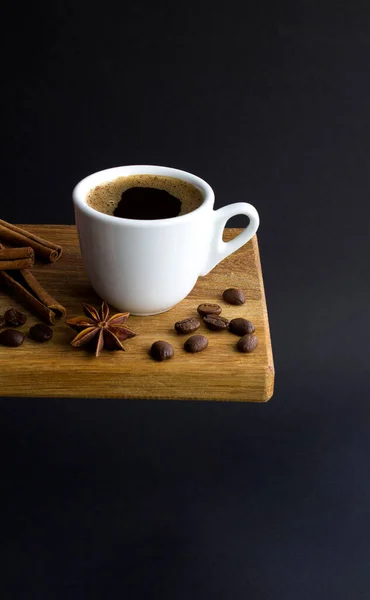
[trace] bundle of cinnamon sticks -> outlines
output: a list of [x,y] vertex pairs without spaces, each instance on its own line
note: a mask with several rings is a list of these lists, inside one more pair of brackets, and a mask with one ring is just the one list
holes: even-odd
[[[30,310],[46,323],[53,324],[65,317],[66,311],[42,286],[31,271],[31,267],[34,265],[35,255],[50,262],[58,260],[62,253],[62,247],[37,236],[25,230],[0,219],[0,287],[5,287],[17,296],[20,301],[27,305]],[[10,244],[5,246],[1,243]]]

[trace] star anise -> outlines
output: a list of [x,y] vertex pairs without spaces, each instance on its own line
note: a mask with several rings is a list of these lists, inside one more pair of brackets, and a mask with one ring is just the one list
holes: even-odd
[[96,349],[95,353],[98,357],[104,347],[111,350],[125,350],[122,344],[123,341],[136,335],[133,331],[124,324],[130,313],[118,313],[112,316],[108,320],[109,308],[107,304],[104,300],[99,312],[91,305],[87,304],[83,304],[83,309],[86,316],[80,316],[69,319],[66,322],[70,327],[79,332],[75,338],[71,342],[72,346],[77,347],[96,341]]

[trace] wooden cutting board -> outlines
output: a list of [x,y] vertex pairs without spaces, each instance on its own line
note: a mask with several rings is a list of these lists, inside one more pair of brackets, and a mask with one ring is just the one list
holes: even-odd
[[[256,235],[250,242],[222,262],[205,277],[200,277],[196,285],[186,299],[166,313],[151,317],[129,317],[128,324],[138,335],[124,343],[126,351],[105,352],[98,358],[83,349],[76,349],[69,345],[75,334],[64,322],[55,326],[52,341],[40,345],[28,338],[20,348],[0,347],[0,396],[39,397],[87,397],[141,399],[186,399],[236,401],[268,401],[273,394],[274,369],[268,319],[257,239]],[[59,261],[53,264],[36,264],[33,271],[46,290],[67,308],[67,318],[82,314],[82,303],[87,302],[99,306],[101,301],[90,286],[81,259],[75,226],[40,225],[36,226],[24,225],[27,230],[62,245],[64,251]],[[188,354],[182,347],[188,336],[178,335],[173,327],[176,321],[197,315],[197,306],[202,302],[217,303],[223,307],[222,315],[228,318],[246,317],[255,323],[259,344],[254,353],[242,354],[235,349],[238,337],[228,332],[214,332],[207,330],[203,324],[197,333],[206,334],[209,340],[209,348],[198,354]],[[152,343],[159,339],[167,340],[174,346],[175,356],[170,360],[160,363],[153,361],[148,352]],[[240,287],[247,293],[247,303],[239,307],[226,304],[222,298],[222,292],[229,287]],[[0,289],[0,315],[11,306],[24,310],[29,314],[28,323],[19,329],[25,332],[38,320],[20,304]],[[224,240],[229,240],[239,233],[240,229],[225,229]]]

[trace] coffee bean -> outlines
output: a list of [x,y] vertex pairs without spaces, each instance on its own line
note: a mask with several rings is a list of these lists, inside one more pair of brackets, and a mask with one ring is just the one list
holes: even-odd
[[230,304],[235,305],[241,305],[245,303],[246,301],[246,297],[243,291],[239,289],[235,288],[229,288],[223,292],[223,299]]
[[49,341],[53,335],[53,330],[48,325],[41,323],[37,323],[30,328],[29,333],[30,337],[35,341],[42,343]]
[[200,321],[196,318],[188,318],[181,321],[175,323],[175,330],[179,333],[191,333],[197,330],[200,326]]
[[151,355],[155,360],[159,361],[163,361],[169,359],[173,357],[174,353],[173,347],[167,341],[160,340],[153,343],[151,347]]
[[24,334],[18,330],[10,329],[4,329],[0,334],[0,345],[11,347],[16,347],[20,346],[23,342],[25,338]]
[[229,322],[227,319],[221,316],[215,315],[208,315],[203,318],[203,320],[208,329],[215,331],[220,331],[225,330],[228,328]]
[[5,311],[4,318],[8,326],[9,325],[15,327],[22,325],[27,321],[27,317],[24,313],[13,308],[9,308],[6,312]]
[[0,315],[0,327],[1,327],[5,324],[5,320],[3,316]]
[[210,314],[215,315],[219,315],[222,311],[222,309],[219,305],[215,304],[211,304],[203,303],[198,306],[197,310],[200,316],[202,317],[206,316]]
[[258,339],[255,335],[251,334],[245,334],[244,336],[240,338],[237,344],[237,349],[241,352],[247,353],[251,352],[257,347],[258,343]]
[[230,321],[229,326],[229,331],[237,335],[242,336],[246,334],[250,334],[254,332],[255,328],[254,324],[250,321],[246,319],[242,318],[235,318]]
[[205,336],[197,334],[192,336],[185,342],[184,347],[187,352],[196,353],[201,351],[208,347],[208,340]]

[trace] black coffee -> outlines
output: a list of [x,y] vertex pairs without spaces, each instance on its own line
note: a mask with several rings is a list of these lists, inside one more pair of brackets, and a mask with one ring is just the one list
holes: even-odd
[[142,174],[121,177],[96,187],[89,194],[87,198],[87,204],[98,211],[106,214],[124,218],[146,220],[164,219],[179,216],[191,212],[200,206],[203,201],[203,196],[199,189],[185,181],[172,177]]
[[151,188],[134,187],[126,190],[122,193],[121,198],[113,213],[114,216],[124,218],[148,220],[163,219],[174,217],[179,215],[181,210],[181,201],[165,190],[161,189]]

